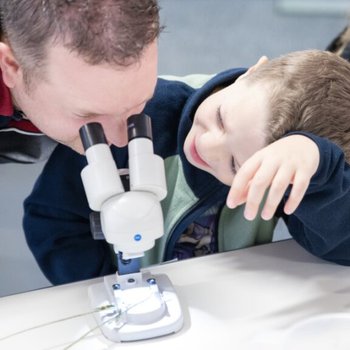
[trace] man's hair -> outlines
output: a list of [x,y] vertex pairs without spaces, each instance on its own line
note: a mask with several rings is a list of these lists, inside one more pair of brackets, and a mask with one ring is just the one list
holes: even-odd
[[268,91],[270,97],[269,106],[271,113],[267,129],[267,144],[272,143],[290,131],[305,131],[329,139],[343,149],[346,159],[350,163],[350,63],[332,53],[315,50],[307,50],[291,53],[275,59],[261,66],[257,70],[247,77],[249,82],[263,82]]
[[32,76],[37,69],[45,66],[48,48],[52,45],[61,44],[69,50],[75,53],[89,64],[94,65],[105,63],[118,66],[127,66],[136,62],[141,56],[145,47],[157,38],[161,30],[159,19],[159,8],[156,0],[0,0],[1,28],[1,40],[8,42],[25,73]]

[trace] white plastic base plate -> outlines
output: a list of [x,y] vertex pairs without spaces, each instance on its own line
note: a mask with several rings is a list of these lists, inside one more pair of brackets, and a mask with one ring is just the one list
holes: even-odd
[[[164,274],[152,276],[148,273],[138,273],[138,274],[106,276],[104,282],[90,286],[88,292],[92,307],[95,309],[114,304],[116,308],[109,308],[95,313],[96,320],[101,329],[102,333],[110,340],[116,342],[122,342],[133,341],[158,337],[179,331],[183,325],[183,316],[178,298],[172,285],[168,277]],[[150,283],[151,280],[156,283]]]

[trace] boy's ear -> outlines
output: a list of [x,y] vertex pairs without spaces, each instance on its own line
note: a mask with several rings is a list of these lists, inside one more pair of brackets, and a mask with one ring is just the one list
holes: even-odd
[[248,69],[247,73],[252,73],[258,68],[269,61],[269,59],[265,56],[261,56],[255,64]]
[[238,79],[248,75],[252,73],[259,67],[264,64],[265,64],[270,60],[266,57],[268,56],[261,56],[258,61],[252,66],[242,75],[238,78]]
[[264,56],[260,57],[258,61],[254,65],[250,67],[246,73],[250,74],[251,73],[253,72],[262,65],[267,63],[270,60],[266,57],[268,56]]
[[12,50],[9,45],[3,42],[0,42],[0,68],[2,72],[3,80],[6,86],[10,88],[13,88],[16,84],[17,79],[18,81],[18,76],[20,72],[21,71],[20,66],[13,54]]

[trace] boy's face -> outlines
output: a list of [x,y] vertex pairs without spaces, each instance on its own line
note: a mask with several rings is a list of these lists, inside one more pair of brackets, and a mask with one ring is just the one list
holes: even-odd
[[99,65],[93,66],[86,63],[82,59],[62,46],[56,46],[49,49],[48,58],[44,79],[35,82],[32,90],[27,91],[19,68],[13,79],[11,89],[13,98],[16,105],[43,133],[63,144],[67,145],[78,152],[83,153],[82,144],[79,135],[79,130],[82,125],[93,121],[100,122],[103,126],[108,142],[120,147],[127,145],[127,136],[126,121],[129,116],[141,112],[147,101],[152,97],[157,79],[157,45],[155,41],[146,48],[140,61],[126,67],[117,67],[106,65]]
[[211,174],[227,185],[231,185],[235,173],[249,157],[266,145],[265,132],[269,115],[267,89],[262,83],[247,84],[245,77],[240,77],[235,83],[213,94],[203,101],[196,111],[192,127],[185,141],[184,148],[185,155],[191,164]]

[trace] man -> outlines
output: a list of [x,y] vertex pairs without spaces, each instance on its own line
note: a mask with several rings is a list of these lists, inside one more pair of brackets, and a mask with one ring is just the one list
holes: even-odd
[[156,0],[9,0],[1,1],[0,81],[0,162],[33,162],[47,158],[55,144],[52,140],[65,144],[81,154],[83,150],[79,135],[79,128],[87,122],[96,121],[103,125],[108,142],[120,147],[126,145],[126,119],[131,115],[142,111],[147,101],[152,97],[157,77],[157,38],[161,29],[159,23],[159,9]]

